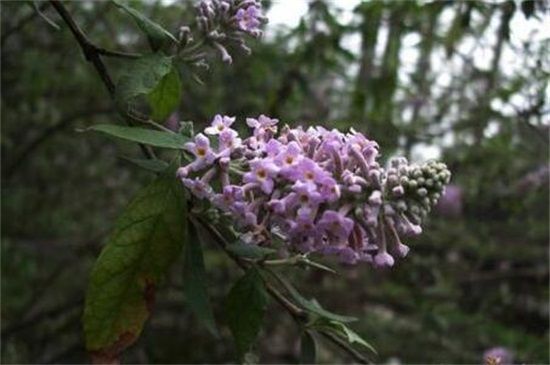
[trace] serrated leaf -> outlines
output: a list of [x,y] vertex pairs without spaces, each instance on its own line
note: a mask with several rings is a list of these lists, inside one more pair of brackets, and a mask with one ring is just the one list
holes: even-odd
[[243,242],[239,241],[238,242],[231,244],[226,247],[228,251],[240,257],[248,258],[253,259],[264,259],[267,255],[277,252],[273,249],[267,248],[252,244],[247,244]]
[[315,364],[317,357],[317,345],[312,333],[306,330],[301,336],[300,347],[300,364]]
[[123,73],[118,80],[116,87],[116,100],[118,105],[126,111],[129,107],[129,103],[136,97],[142,95],[147,95],[155,89],[164,77],[172,71],[172,58],[159,53],[154,53],[146,55],[134,60],[127,61]]
[[159,50],[170,44],[171,42],[178,43],[177,39],[169,32],[159,25],[148,18],[140,12],[133,8],[117,0],[113,0],[113,3],[132,17],[138,26],[146,35],[153,51]]
[[214,336],[218,336],[217,328],[208,295],[207,288],[206,275],[203,256],[202,249],[196,227],[192,223],[189,226],[189,234],[185,249],[184,280],[184,290],[185,296],[189,305],[197,317],[204,323],[207,328]]
[[171,72],[164,76],[153,90],[148,94],[148,98],[152,111],[151,118],[157,121],[163,121],[179,104],[181,96],[181,82],[179,74],[176,68],[172,67]]
[[144,169],[155,172],[160,173],[158,172],[163,172],[169,165],[168,163],[162,160],[156,159],[139,159],[127,157],[121,157],[125,160],[130,162]]
[[93,268],[87,293],[83,319],[87,349],[103,356],[115,357],[138,338],[145,322],[151,313],[155,290],[170,265],[180,252],[186,231],[186,206],[182,187],[175,177],[174,169],[170,168],[170,172],[160,177],[139,192],[126,208],[118,220],[108,241]]
[[238,354],[241,359],[246,354],[254,342],[261,328],[264,314],[268,303],[268,299],[262,278],[256,268],[252,267],[238,280],[229,293],[226,302],[227,322],[235,340]]
[[163,148],[182,149],[188,140],[180,134],[172,133],[137,127],[130,127],[111,124],[98,124],[88,128],[88,130],[98,131],[108,135],[126,140]]

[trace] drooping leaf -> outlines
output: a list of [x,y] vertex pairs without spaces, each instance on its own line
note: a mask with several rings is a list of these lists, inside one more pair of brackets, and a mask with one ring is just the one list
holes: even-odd
[[305,330],[301,337],[300,346],[300,364],[315,364],[317,356],[317,345],[314,337],[311,331]]
[[160,173],[158,172],[163,172],[169,166],[168,163],[162,160],[156,159],[139,159],[127,157],[122,157],[123,159],[132,163],[144,169],[155,172]]
[[109,239],[93,268],[87,293],[83,319],[87,349],[101,357],[113,358],[136,340],[151,312],[155,291],[169,266],[179,254],[185,237],[187,210],[182,188],[171,168],[169,172],[159,177],[152,183],[140,191],[127,207],[119,218]]
[[253,259],[262,259],[271,254],[276,252],[274,249],[263,247],[256,245],[243,243],[245,242],[238,241],[238,242],[231,244],[227,246],[227,250],[240,257],[248,258]]
[[188,140],[180,134],[172,133],[137,127],[130,127],[111,124],[98,124],[87,128],[90,130],[101,132],[111,136],[126,140],[163,148],[182,149]]
[[132,17],[138,26],[146,35],[153,52],[163,48],[173,42],[178,43],[177,39],[169,32],[155,22],[154,22],[135,9],[117,0],[113,0],[114,4]]
[[207,328],[214,336],[218,335],[217,328],[209,299],[207,289],[206,275],[202,250],[196,226],[189,224],[189,234],[185,249],[184,282],[184,290],[187,301],[191,308],[198,318],[204,323]]
[[116,88],[116,99],[118,106],[126,111],[129,107],[129,103],[136,97],[142,95],[147,95],[153,91],[159,84],[163,78],[172,71],[172,59],[160,53],[153,53],[141,57],[135,60],[127,61],[124,70],[117,83]]
[[268,300],[263,281],[257,269],[252,267],[237,282],[232,288],[227,297],[226,304],[227,322],[235,340],[238,354],[241,359],[248,351],[256,339],[261,327]]
[[350,322],[357,321],[357,318],[353,317],[340,315],[330,312],[326,310],[314,299],[309,300],[305,298],[300,294],[296,288],[285,279],[277,275],[276,277],[278,281],[282,284],[291,296],[301,307],[319,316],[327,319],[346,323]]
[[344,323],[337,321],[329,321],[321,320],[312,327],[317,329],[331,332],[341,337],[351,344],[357,344],[362,346],[377,355],[377,352],[373,346],[366,341],[354,331],[351,329]]
[[179,74],[176,68],[172,67],[171,72],[164,76],[153,90],[148,94],[148,98],[152,111],[151,118],[157,121],[163,121],[179,104],[181,96],[181,82]]

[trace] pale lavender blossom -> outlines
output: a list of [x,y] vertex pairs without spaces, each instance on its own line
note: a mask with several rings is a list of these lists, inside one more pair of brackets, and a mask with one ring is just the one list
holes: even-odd
[[212,122],[210,127],[205,128],[205,133],[209,135],[218,135],[230,128],[230,127],[234,122],[236,117],[232,117],[224,116],[218,114],[214,118]]
[[318,223],[320,228],[324,229],[327,234],[331,237],[333,237],[339,242],[346,241],[350,234],[353,228],[354,224],[353,220],[344,216],[344,215],[338,212],[330,210],[326,210],[323,214],[321,218]]
[[189,165],[189,170],[194,171],[201,169],[210,165],[215,161],[216,155],[210,147],[210,142],[208,138],[201,133],[199,133],[195,138],[195,142],[189,142],[185,144],[184,148],[195,156],[195,161]]
[[250,161],[251,171],[245,174],[243,180],[246,183],[257,183],[261,188],[264,193],[269,194],[273,191],[274,183],[274,178],[278,172],[278,168],[272,161],[268,160],[256,160],[251,162]]
[[484,352],[483,357],[484,364],[489,365],[512,365],[514,357],[512,352],[508,349],[504,347],[495,347],[489,349]]
[[250,5],[245,9],[242,8],[238,10],[235,16],[237,22],[240,29],[248,33],[255,35],[259,34],[260,30],[259,27],[262,23],[263,15],[260,8],[254,5]]
[[[252,135],[243,139],[231,128],[234,119],[217,115],[205,132],[218,138],[214,148],[203,134],[196,135],[195,141],[184,146],[196,159],[178,170],[178,176],[196,197],[209,199],[213,206],[234,220],[237,231],[251,244],[269,245],[273,240],[270,235],[275,234],[286,241],[286,251],[304,253],[316,253],[335,256],[343,263],[350,264],[365,262],[380,268],[391,268],[397,259],[409,255],[410,247],[401,241],[401,237],[420,234],[422,221],[441,196],[444,186],[449,183],[450,173],[444,164],[433,161],[420,165],[410,163],[404,158],[391,159],[386,169],[377,162],[378,144],[355,130],[345,134],[335,129],[329,130],[322,127],[292,128],[285,126],[278,130],[278,120],[262,115],[257,118],[247,118],[246,123],[252,130]],[[199,177],[187,178],[190,173]]]

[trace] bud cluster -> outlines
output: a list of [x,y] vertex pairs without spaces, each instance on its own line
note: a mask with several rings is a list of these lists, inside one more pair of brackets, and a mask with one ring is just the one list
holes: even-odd
[[450,178],[450,173],[443,163],[431,162],[422,165],[410,164],[403,158],[392,159],[386,169],[377,162],[379,153],[377,143],[352,130],[346,133],[321,127],[293,128],[285,126],[278,130],[278,120],[261,115],[257,119],[247,118],[247,125],[253,129],[252,135],[244,139],[232,128],[235,118],[216,115],[211,125],[184,147],[195,156],[194,161],[178,169],[178,175],[189,190],[198,198],[208,200],[222,212],[231,216],[244,239],[252,244],[269,245],[274,234],[283,238],[290,252],[315,253],[337,256],[342,262],[353,264],[360,261],[369,262],[378,267],[393,266],[394,256],[404,257],[410,248],[402,243],[400,236],[421,234],[420,224],[442,193]]
[[[245,36],[259,37],[262,33],[260,26],[267,22],[267,18],[263,15],[260,0],[201,0],[196,8],[197,12],[196,19],[201,38],[220,52],[223,61],[227,63],[232,63],[232,58],[227,49],[228,45],[236,45],[249,54],[252,52],[245,42]],[[182,31],[182,37],[187,37],[189,28],[183,26]]]

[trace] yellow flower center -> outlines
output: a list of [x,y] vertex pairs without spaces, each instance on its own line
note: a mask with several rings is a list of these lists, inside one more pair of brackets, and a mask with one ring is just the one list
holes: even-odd
[[202,148],[203,147],[198,147],[196,150],[198,156],[203,157],[206,155],[206,149]]

